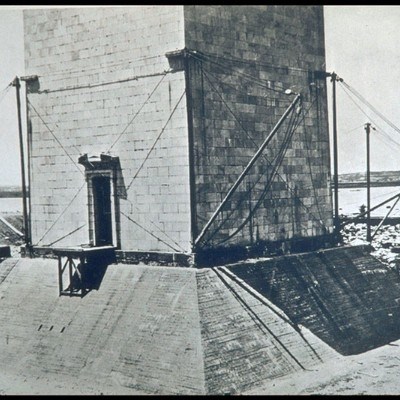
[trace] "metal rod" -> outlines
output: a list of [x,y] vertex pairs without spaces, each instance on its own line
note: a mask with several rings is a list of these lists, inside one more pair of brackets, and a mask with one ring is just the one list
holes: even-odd
[[29,249],[30,245],[29,230],[28,218],[27,209],[27,195],[25,175],[24,150],[23,136],[22,129],[21,109],[20,94],[20,79],[16,76],[12,84],[16,88],[17,110],[19,135],[20,155],[21,174],[23,201],[22,200],[23,209],[24,231],[24,237],[25,241],[26,249]]
[[31,160],[32,138],[32,133],[29,115],[28,98],[28,89],[29,81],[25,79],[25,100],[26,118],[27,140],[27,162],[28,184],[28,210],[27,215],[28,229],[29,247],[28,251],[30,256],[32,256],[32,250],[31,246],[32,238],[32,229],[31,212],[32,208],[31,201]]
[[249,222],[249,228],[250,244],[252,245],[254,244],[253,231],[253,224],[252,207],[252,203],[251,190],[252,190],[250,181],[248,181],[247,184],[247,189],[249,196],[249,200],[248,198],[249,204],[249,213],[250,217]]
[[366,122],[365,126],[366,136],[366,170],[367,192],[367,241],[371,243],[371,223],[370,216],[371,212],[370,195],[370,128],[371,124]]
[[[400,193],[397,194],[382,202],[375,206],[370,209],[371,212],[385,204],[394,199],[400,196]],[[361,213],[356,216],[355,217],[346,219],[341,225],[345,225],[348,223],[353,221],[366,215],[368,211],[364,211],[366,212]]]
[[337,122],[336,99],[336,86],[337,74],[333,71],[331,75],[332,87],[332,93],[333,115],[333,148],[334,170],[334,228],[336,236],[338,236],[340,231],[339,216],[338,183],[338,154],[337,131]]
[[191,226],[190,228],[191,232],[191,252],[195,253],[195,239],[197,235],[197,226],[196,195],[195,174],[194,167],[194,136],[193,119],[192,98],[190,69],[189,54],[186,48],[183,51],[184,61],[186,96],[187,112],[188,134],[189,175],[190,204]]
[[63,274],[62,265],[61,256],[58,256],[58,274],[59,292],[59,296],[60,296],[63,290],[63,282],[62,284],[63,279],[62,274]]
[[203,228],[199,235],[195,241],[195,244],[198,244],[221,210],[225,204],[230,198],[234,192],[240,184],[250,169],[254,164],[260,155],[271,140],[290,112],[301,98],[301,94],[297,94],[295,98],[284,113],[270,133],[249,162],[241,174],[231,188],[225,197],[209,220]]
[[69,282],[70,284],[69,286],[70,292],[71,295],[73,291],[73,273],[72,268],[73,262],[72,257],[68,257],[69,275]]
[[377,228],[376,228],[371,237],[371,241],[373,239],[380,228],[393,210],[396,205],[400,199],[400,196],[398,196],[396,200],[386,215],[379,224]]

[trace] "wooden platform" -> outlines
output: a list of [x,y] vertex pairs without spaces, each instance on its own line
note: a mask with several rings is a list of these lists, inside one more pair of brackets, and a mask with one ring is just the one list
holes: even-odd
[[[111,246],[103,246],[99,247],[74,247],[54,248],[53,253],[58,257],[58,271],[59,291],[59,295],[66,295],[73,296],[75,295],[82,296],[87,293],[88,289],[85,285],[84,272],[85,265],[100,257],[108,258],[115,252],[115,247]],[[64,287],[64,275],[68,275],[68,283],[66,287]]]

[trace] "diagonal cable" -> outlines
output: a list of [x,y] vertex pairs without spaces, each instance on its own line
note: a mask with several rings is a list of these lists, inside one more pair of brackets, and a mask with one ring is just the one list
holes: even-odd
[[128,186],[126,190],[129,190],[133,182],[137,177],[139,173],[148,159],[150,155],[154,149],[159,139],[160,139],[166,128],[182,99],[186,92],[186,90],[185,89],[176,104],[174,108],[170,114],[167,120],[162,129],[149,150],[146,156],[139,167]]
[[71,156],[67,151],[60,141],[49,127],[42,117],[33,105],[28,98],[28,103],[32,108],[35,112],[39,118],[43,123],[47,129],[51,134],[56,141],[63,150],[67,156],[72,162],[76,167],[80,173],[84,176],[84,174],[77,164],[76,163]]
[[135,114],[131,120],[129,122],[125,128],[119,135],[109,148],[107,152],[110,152],[113,147],[117,143],[128,128],[134,121],[144,107],[148,102],[154,93],[160,85],[166,76],[167,74],[165,73],[160,80],[156,85],[145,101]]
[[[290,118],[289,124],[288,124],[284,139],[282,143],[281,147],[273,161],[267,166],[272,166],[273,169],[270,176],[268,177],[267,182],[263,190],[264,194],[270,187],[276,174],[278,168],[282,161],[281,158],[284,146],[286,141],[286,137],[290,134],[294,112],[292,112]],[[221,230],[223,225],[230,219],[235,211],[234,208],[220,223],[208,237],[204,242],[203,245],[205,245],[210,242],[217,233]],[[260,173],[258,178],[250,189],[247,189],[251,192],[261,179],[266,173],[267,169],[262,173]],[[234,235],[230,235],[228,240],[239,232],[244,226],[250,218],[246,218],[244,223],[241,224],[239,229],[235,231]],[[240,207],[243,202],[244,198],[241,198],[238,203],[236,208]],[[252,210],[248,213],[253,215]]]
[[400,134],[400,129],[395,125],[393,123],[371,104],[359,93],[353,88],[345,82],[340,81],[340,83],[344,86],[350,91],[361,101],[368,107],[383,120],[391,127]]
[[[279,165],[274,172],[268,185],[264,190],[262,195],[245,220],[235,231],[226,238],[219,242],[219,245],[229,240],[239,232],[245,225],[258,208],[265,196],[269,187],[276,175],[278,175],[278,171]],[[322,220],[318,220],[309,210],[299,198],[299,201],[307,210],[314,219],[318,222],[326,229],[326,227]],[[312,103],[308,109],[306,113],[305,112],[302,119],[303,121],[305,117],[314,103]],[[301,122],[302,121],[298,121],[293,129],[292,135]],[[287,188],[291,191],[290,187]],[[214,230],[213,235],[216,233]],[[206,244],[209,240],[204,243]]]
[[56,243],[60,241],[65,238],[70,236],[87,225],[86,223],[73,230],[67,234],[61,237],[47,245],[44,245],[49,247],[53,246]]
[[36,247],[43,239],[50,231],[55,225],[59,220],[61,217],[65,212],[71,205],[83,188],[85,187],[86,183],[85,181],[81,187],[80,187],[75,195],[71,200],[69,203],[59,215],[50,227],[43,235],[35,245]]
[[208,62],[215,65],[217,67],[224,72],[226,72],[226,68],[230,68],[232,73],[235,74],[240,75],[248,80],[249,80],[255,84],[267,90],[282,94],[284,94],[284,90],[279,90],[272,88],[268,85],[268,81],[263,80],[254,76],[235,70],[230,66],[225,64],[225,65],[222,64],[217,62],[213,59],[205,57],[200,57],[191,53],[189,53],[191,57],[199,61],[203,61],[204,59]]
[[[215,87],[207,75],[214,75],[209,72],[207,73],[203,70],[204,75],[211,87],[217,94],[238,123],[241,128],[248,138],[252,141],[256,148],[258,148],[258,145],[243,126],[240,121],[235,114],[228,105],[225,100],[219,92]],[[313,217],[315,221],[319,222],[325,228],[326,228],[325,224],[318,218],[311,213],[309,207],[308,208],[300,198],[299,201],[301,206]],[[276,175],[285,184],[286,188],[289,192],[293,194],[293,190],[288,184],[284,178],[277,171]],[[310,105],[308,109],[306,114],[307,114],[316,101],[316,98]],[[268,159],[264,153],[263,155],[266,161],[271,165],[271,163]]]
[[[173,239],[164,231],[151,220],[148,221],[159,231],[159,232],[163,234],[170,240],[178,247],[184,252],[185,250]],[[138,211],[140,212],[141,211],[132,201],[127,198],[126,200]]]
[[[57,123],[53,121],[51,122],[57,129],[61,130],[61,129]],[[38,115],[39,117],[46,126],[48,130],[49,129],[48,125],[44,120],[43,122],[43,118],[42,118]],[[79,155],[80,151],[72,142],[72,145],[76,150],[78,153]],[[36,114],[41,114],[38,112],[42,110],[38,110],[38,108],[37,106],[35,110]],[[28,101],[28,105],[31,105],[32,108],[34,108],[30,101],[29,102],[29,98]]]
[[374,119],[370,117],[350,95],[347,90],[343,87],[342,88],[344,92],[359,110],[373,123],[376,128],[378,128],[382,135],[383,133],[391,142],[397,146],[400,146],[400,143],[397,142],[378,125]]
[[163,243],[176,252],[180,252],[172,246],[160,238],[155,235],[155,234],[144,227],[136,221],[134,220],[123,212],[121,210],[121,214],[123,215],[130,221],[139,227],[147,233],[153,237],[157,240]]
[[241,231],[250,219],[254,216],[255,212],[256,212],[267,194],[272,183],[282,162],[288,146],[293,135],[299,124],[297,120],[299,116],[296,116],[296,122],[293,121],[293,124],[291,128],[291,132],[287,136],[282,144],[279,156],[279,161],[275,167],[270,179],[264,189],[260,197],[255,205],[251,210],[248,215],[235,231],[225,238],[218,243],[219,245],[229,240]]
[[1,103],[4,99],[9,91],[11,87],[11,84],[10,84],[0,92],[1,94],[0,101],[0,105]]

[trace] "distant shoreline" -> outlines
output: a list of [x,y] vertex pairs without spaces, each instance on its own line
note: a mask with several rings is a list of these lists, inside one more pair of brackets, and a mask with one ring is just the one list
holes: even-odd
[[[339,182],[338,184],[338,188],[366,188],[367,186],[367,182]],[[372,182],[370,183],[370,187],[393,187],[400,186],[400,181],[391,181],[389,182]],[[333,188],[333,183],[331,183],[331,187]]]
[[0,198],[5,198],[22,197],[22,187],[17,185],[0,185]]
[[22,192],[1,192],[0,190],[0,198],[22,198]]

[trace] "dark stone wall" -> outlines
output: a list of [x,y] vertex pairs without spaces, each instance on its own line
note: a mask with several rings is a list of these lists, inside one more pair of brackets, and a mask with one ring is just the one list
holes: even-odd
[[[189,50],[190,86],[193,114],[194,158],[196,201],[196,226],[197,234],[201,231],[244,168],[296,96],[284,94],[286,88],[302,94],[302,110],[289,116],[199,243],[202,248],[251,245],[264,240],[271,241],[322,235],[332,232],[332,203],[330,189],[330,168],[326,89],[326,79],[314,79],[314,70],[324,70],[325,57],[322,6],[186,6],[184,10],[185,30],[185,44]],[[286,142],[287,148],[277,169],[277,156]]]

